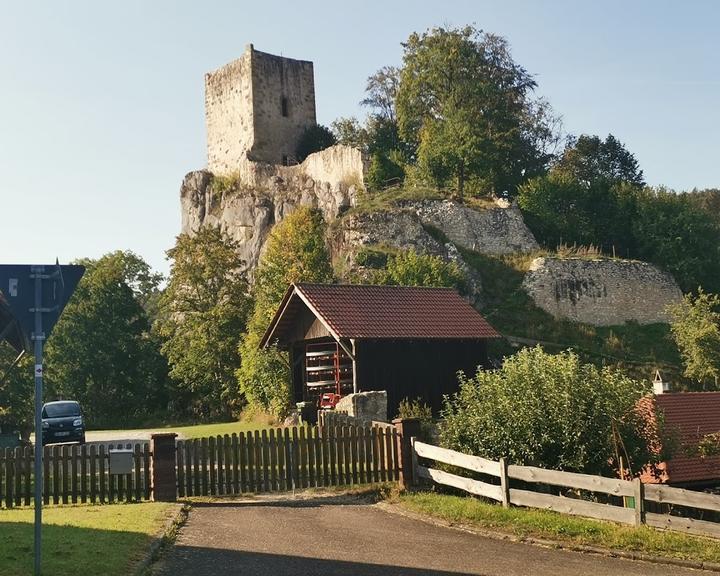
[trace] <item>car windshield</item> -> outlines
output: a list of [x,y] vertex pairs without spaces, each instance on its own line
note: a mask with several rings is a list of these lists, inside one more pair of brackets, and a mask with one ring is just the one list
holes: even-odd
[[54,418],[63,417],[80,416],[80,408],[78,402],[57,402],[59,403],[46,404],[43,408],[42,416],[45,418]]

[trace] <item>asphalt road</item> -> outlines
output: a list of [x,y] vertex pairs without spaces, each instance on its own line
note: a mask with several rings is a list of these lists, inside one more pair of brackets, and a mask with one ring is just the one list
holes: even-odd
[[215,576],[238,575],[276,576],[435,576],[456,575],[517,576],[613,575],[632,576],[699,576],[708,572],[545,548],[526,544],[493,539],[435,525],[382,510],[374,505],[334,498],[318,498],[297,502],[284,499],[205,504],[194,507],[174,546],[154,568],[155,576]]

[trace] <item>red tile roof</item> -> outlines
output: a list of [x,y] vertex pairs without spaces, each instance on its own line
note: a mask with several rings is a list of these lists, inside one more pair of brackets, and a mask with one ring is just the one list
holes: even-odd
[[277,313],[263,339],[263,346],[269,340],[282,339],[282,335],[292,323],[291,315],[297,310],[297,304],[293,305],[293,299],[301,299],[337,338],[378,339],[484,339],[500,337],[499,333],[464,299],[454,289],[395,286],[307,284],[298,284],[290,287]]
[[[686,393],[664,393],[655,396],[656,403],[664,418],[666,428],[677,433],[681,445],[697,445],[698,440],[707,434],[720,432],[720,392],[688,392]],[[705,459],[678,454],[668,461],[666,470],[668,477],[668,482],[675,483],[695,482],[720,478],[720,456]],[[678,451],[684,450],[681,446]]]

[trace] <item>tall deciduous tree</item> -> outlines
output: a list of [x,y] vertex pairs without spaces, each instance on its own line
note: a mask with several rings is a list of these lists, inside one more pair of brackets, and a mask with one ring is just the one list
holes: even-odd
[[175,246],[166,253],[172,261],[170,278],[160,303],[161,317],[158,324],[159,332],[163,339],[162,351],[169,363],[171,376],[179,390],[178,400],[186,405],[177,408],[187,411],[197,418],[208,419],[227,418],[240,406],[240,400],[234,375],[241,361],[237,346],[239,337],[245,330],[250,307],[247,281],[241,270],[244,263],[237,253],[238,245],[217,227],[202,227],[194,237],[186,234],[178,236]]
[[492,371],[479,370],[474,377],[461,376],[461,390],[446,402],[441,437],[444,445],[457,450],[494,459],[504,457],[515,463],[592,474],[616,475],[621,467],[637,474],[647,465],[657,464],[664,455],[658,452],[662,430],[645,418],[637,403],[649,392],[649,383],[632,380],[619,372],[582,363],[577,355],[569,351],[556,355],[547,354],[538,348],[523,350],[507,359],[500,370]]
[[282,415],[287,409],[290,401],[289,388],[289,371],[287,354],[276,348],[259,349],[260,342],[276,311],[289,284],[300,282],[330,282],[334,278],[325,242],[325,225],[320,212],[301,206],[273,228],[256,271],[253,289],[254,307],[248,326],[240,345],[242,364],[237,373],[240,388],[251,407],[267,411],[277,416]]
[[469,26],[457,29],[436,28],[422,34],[413,33],[404,45],[404,57],[397,97],[397,115],[401,137],[416,146],[418,164],[422,172],[440,185],[455,179],[458,193],[462,195],[467,182],[472,181],[485,192],[514,191],[519,184],[528,178],[543,172],[550,157],[544,142],[556,140],[549,106],[539,106],[531,97],[536,84],[532,76],[512,59],[506,39],[486,33]]
[[160,279],[140,257],[130,252],[113,252],[97,260],[82,260],[87,270],[49,339],[46,350],[48,390],[46,398],[71,398],[81,402],[91,426],[120,425],[143,419],[163,409],[166,402],[166,366],[159,352],[159,344],[151,335],[148,317],[143,305],[146,295],[153,294]]
[[720,378],[720,296],[706,293],[701,290],[696,296],[686,295],[682,302],[670,308],[672,319],[671,330],[681,354],[685,367],[685,375],[690,378],[704,385],[711,384],[717,389]]
[[30,354],[18,359],[18,353],[4,342],[0,342],[0,432],[9,432],[20,431],[24,438],[28,438],[33,427],[34,407],[33,360]]

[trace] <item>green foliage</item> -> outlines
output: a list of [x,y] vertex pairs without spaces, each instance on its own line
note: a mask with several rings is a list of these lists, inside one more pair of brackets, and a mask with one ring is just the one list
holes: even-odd
[[404,44],[404,53],[396,104],[400,136],[417,152],[417,162],[422,174],[437,185],[442,187],[454,178],[460,197],[467,182],[475,180],[475,188],[484,192],[514,191],[523,180],[543,172],[550,157],[546,146],[557,139],[549,107],[532,99],[531,94],[536,85],[531,75],[512,59],[507,42],[503,38],[468,27],[454,29],[436,28],[422,34],[413,33]]
[[184,410],[196,418],[207,419],[227,418],[241,406],[234,374],[241,361],[237,348],[238,337],[245,329],[250,306],[247,281],[240,271],[244,263],[237,254],[237,244],[215,227],[202,227],[195,236],[184,234],[179,236],[174,247],[166,253],[172,262],[170,279],[161,301],[161,318],[157,326],[163,341],[162,350],[170,366],[170,374],[177,387],[176,410]]
[[412,399],[404,398],[400,403],[398,407],[398,413],[396,417],[405,419],[412,418],[419,419],[421,428],[420,437],[421,441],[430,442],[433,440],[435,427],[434,425],[431,406],[423,402],[421,398]]
[[159,344],[151,333],[149,319],[143,305],[156,290],[160,277],[150,272],[149,266],[131,252],[112,252],[95,261],[87,260],[82,261],[87,270],[54,330],[46,347],[47,400],[65,398],[79,400],[91,426],[127,425],[165,407],[167,400],[167,368],[159,350]]
[[0,432],[9,432],[20,431],[24,438],[28,438],[34,424],[33,367],[33,360],[31,355],[25,355],[15,364],[18,355],[16,351],[3,341],[0,345]]
[[301,135],[298,141],[295,152],[297,160],[300,164],[311,154],[325,149],[336,144],[336,137],[330,129],[322,125],[317,124],[307,128]]
[[401,184],[405,176],[405,171],[401,164],[393,160],[382,152],[376,151],[372,156],[366,179],[367,188],[372,191],[381,190],[391,185]]
[[389,285],[437,287],[453,287],[461,291],[465,290],[466,280],[465,275],[455,262],[447,262],[440,257],[429,254],[422,254],[412,250],[407,250],[389,256],[385,269],[378,271],[374,279],[375,283]]
[[341,117],[331,123],[331,130],[338,144],[357,148],[363,151],[367,151],[369,142],[369,135],[367,129],[354,117]]
[[260,342],[276,311],[289,285],[298,282],[330,282],[333,278],[330,260],[325,244],[325,225],[320,212],[301,206],[273,228],[267,241],[265,251],[257,267],[253,289],[254,306],[247,330],[240,343],[240,351],[243,361],[237,375],[240,388],[251,407],[258,408],[279,416],[287,410],[290,400],[290,378],[287,354],[275,347],[259,349]]
[[706,293],[701,290],[696,297],[687,294],[682,302],[670,308],[672,319],[671,331],[680,351],[685,367],[685,375],[694,380],[704,384],[711,382],[717,388],[720,375],[720,296]]
[[[617,475],[619,467],[618,453],[634,474],[639,474],[643,466],[659,462],[657,433],[637,409],[637,403],[649,390],[649,383],[632,380],[618,371],[582,363],[577,355],[570,351],[551,356],[537,347],[523,350],[507,359],[500,370],[492,371],[479,370],[473,378],[460,374],[461,387],[458,393],[447,399],[443,412],[445,421],[441,431],[443,446],[497,460],[506,456],[512,463],[593,474]],[[614,428],[622,440],[624,451],[615,440]]]

